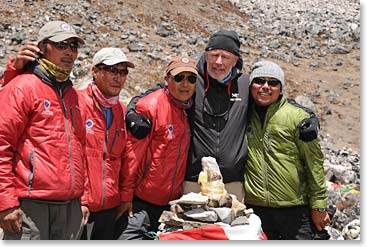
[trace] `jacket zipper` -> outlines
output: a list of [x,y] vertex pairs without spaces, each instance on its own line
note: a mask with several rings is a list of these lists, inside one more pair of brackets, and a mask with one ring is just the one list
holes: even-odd
[[64,123],[66,131],[67,137],[68,146],[69,154],[69,162],[71,171],[72,187],[71,189],[72,193],[73,195],[74,193],[75,179],[74,177],[75,175],[73,161],[73,157],[71,141],[71,135],[69,129],[69,125],[67,119],[67,109],[64,101],[62,89],[60,88],[58,91],[61,100],[64,117]]
[[72,128],[73,132],[75,132],[74,124],[73,117],[73,113],[72,106],[69,107],[70,111],[71,120]]
[[28,187],[27,195],[26,195],[27,197],[30,196],[30,191],[32,187],[34,176],[34,169],[33,162],[34,154],[34,150],[32,150],[29,156],[29,162],[30,172],[27,179]]
[[105,168],[107,152],[108,134],[108,130],[106,129],[104,141],[103,147],[103,151],[102,168],[102,191],[101,206],[102,210],[104,208],[106,193],[105,173]]
[[171,201],[172,195],[174,190],[174,186],[176,178],[178,167],[182,149],[182,145],[186,132],[186,121],[183,120],[184,114],[185,114],[184,110],[182,110],[181,119],[182,120],[184,121],[184,131],[182,136],[180,140],[179,148],[177,157],[175,167],[174,174],[172,178],[171,186],[171,190],[169,195],[168,200]]
[[121,135],[119,133],[119,132],[118,128],[116,128],[113,138],[110,148],[109,154],[110,153],[111,155],[112,151],[112,150],[114,146],[117,136]]

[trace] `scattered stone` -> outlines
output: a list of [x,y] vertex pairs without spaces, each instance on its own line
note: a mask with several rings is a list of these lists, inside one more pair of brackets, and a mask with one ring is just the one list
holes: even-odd
[[[38,30],[46,21],[60,19],[70,20],[87,43],[81,50],[72,75],[75,87],[84,88],[92,79],[90,74],[91,60],[96,51],[105,46],[122,46],[129,57],[141,64],[153,64],[157,71],[147,71],[143,66],[131,71],[133,80],[129,78],[119,98],[127,104],[130,98],[146,90],[147,85],[156,84],[162,79],[161,71],[171,55],[180,52],[185,52],[197,59],[197,47],[205,47],[208,40],[208,34],[218,30],[218,26],[213,22],[196,23],[181,13],[161,13],[158,7],[152,13],[139,13],[126,1],[92,1],[88,0],[76,1],[53,0],[47,1],[13,1],[7,0],[0,4],[2,14],[0,28],[0,60],[2,61],[1,74],[9,56],[14,56],[19,46],[27,40],[36,40]],[[242,45],[241,52],[246,57],[256,57],[277,59],[288,62],[295,66],[300,66],[303,58],[309,58],[317,61],[329,54],[348,54],[354,49],[360,49],[360,1],[354,0],[277,1],[255,0],[246,1],[229,0],[245,18],[238,20],[222,16],[230,26],[239,33]],[[360,191],[360,155],[348,149],[338,149],[329,139],[329,135],[320,136],[325,159],[325,173],[329,184],[334,184],[328,190],[330,204],[337,205],[337,210],[328,231],[332,240],[353,239],[360,239],[360,228],[358,224],[360,217],[360,195],[356,191]],[[222,11],[219,1],[210,1],[202,4],[198,9],[202,14],[210,10]],[[330,104],[339,104],[342,96],[330,91],[326,93]],[[315,100],[300,95],[299,103],[313,109],[312,105]],[[344,61],[339,60],[326,65],[340,70],[348,64]],[[182,226],[186,229],[207,224],[193,221],[185,221]],[[329,105],[322,107],[323,116],[335,114]],[[357,85],[344,81],[339,87],[346,91]],[[313,68],[323,67],[323,63],[314,62],[309,65]],[[182,214],[184,209],[175,206],[176,214]],[[244,60],[245,69],[249,67],[251,61]],[[237,212],[248,211],[252,210],[239,207]],[[149,1],[148,5],[153,7],[157,1]],[[181,20],[185,25],[185,29],[178,25]],[[320,91],[313,94],[321,98]],[[355,56],[356,61],[360,61],[360,56]],[[232,207],[236,204],[232,196]],[[176,1],[167,1],[172,5]],[[316,83],[326,83],[324,80]]]

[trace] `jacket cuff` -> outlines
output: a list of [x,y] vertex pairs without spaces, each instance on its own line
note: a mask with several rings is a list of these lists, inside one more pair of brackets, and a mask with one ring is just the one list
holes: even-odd
[[20,205],[19,200],[15,200],[17,201],[11,201],[13,202],[7,201],[4,202],[4,200],[0,205],[0,212],[13,208],[19,207]]
[[133,198],[134,192],[133,190],[131,191],[124,191],[120,192],[120,201],[123,202],[132,202]]
[[311,209],[315,209],[326,208],[328,207],[327,202],[328,201],[322,200],[314,200],[316,201],[311,201],[310,206]]

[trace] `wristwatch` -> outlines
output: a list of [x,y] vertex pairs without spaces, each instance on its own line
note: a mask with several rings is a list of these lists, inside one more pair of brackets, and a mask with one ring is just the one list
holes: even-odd
[[327,209],[325,208],[316,208],[312,209],[315,210],[319,212],[326,212]]

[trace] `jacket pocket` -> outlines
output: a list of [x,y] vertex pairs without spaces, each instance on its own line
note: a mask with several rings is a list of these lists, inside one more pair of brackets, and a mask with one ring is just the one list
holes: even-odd
[[84,142],[85,136],[85,128],[84,123],[82,119],[81,112],[78,105],[73,105],[75,106],[70,105],[69,107],[70,115],[70,119],[73,133],[83,142]]
[[113,134],[109,149],[109,154],[111,155],[111,159],[114,157],[116,157],[120,159],[123,149],[124,151],[125,143],[124,135],[123,131],[118,128],[116,128],[113,133]]
[[150,168],[151,164],[152,161],[150,160],[148,160],[144,167],[142,174],[135,187],[136,188],[138,188],[143,181],[147,174]]
[[30,171],[27,178],[27,185],[28,189],[27,192],[27,196],[31,195],[30,194],[30,190],[32,189],[32,185],[34,180],[35,164],[34,159],[34,150],[32,150],[29,155],[29,159],[28,157]]

